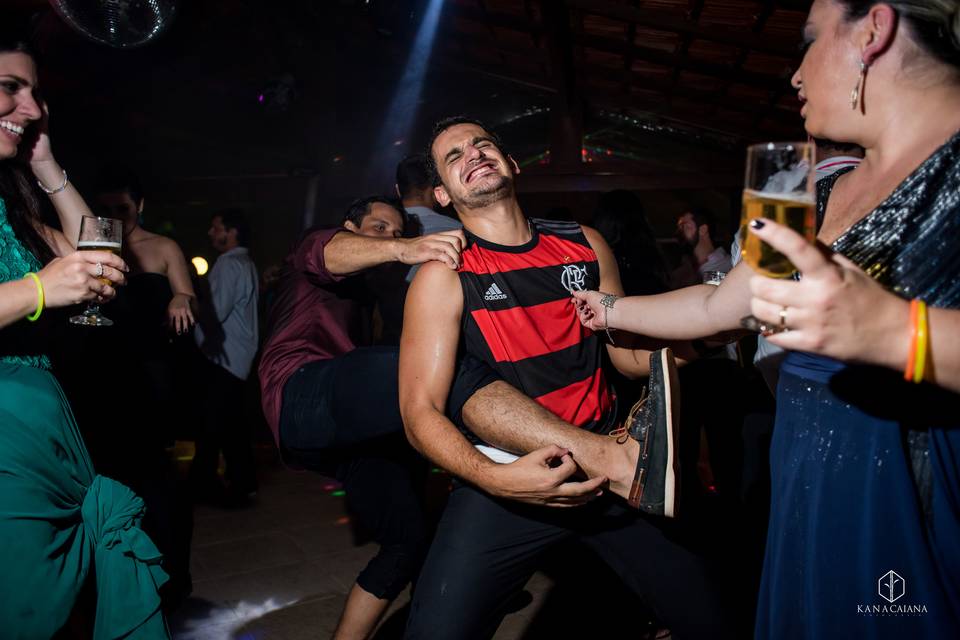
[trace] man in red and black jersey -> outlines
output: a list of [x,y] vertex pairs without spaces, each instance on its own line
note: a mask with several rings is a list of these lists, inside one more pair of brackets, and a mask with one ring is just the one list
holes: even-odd
[[[602,495],[601,485],[638,507],[636,479],[648,456],[639,454],[649,435],[659,448],[660,465],[647,482],[660,485],[660,514],[670,515],[676,504],[674,399],[670,399],[672,360],[664,350],[650,361],[650,352],[605,344],[614,366],[632,379],[653,373],[659,396],[647,406],[658,406],[666,420],[629,432],[632,437],[612,438],[615,399],[600,368],[601,338],[580,324],[569,292],[594,288],[622,296],[617,264],[598,232],[572,223],[527,219],[521,210],[513,190],[517,164],[501,150],[498,139],[477,121],[455,118],[438,123],[428,152],[437,172],[436,200],[442,205],[453,204],[463,224],[467,242],[456,272],[427,262],[413,281],[407,298],[400,356],[399,402],[408,438],[418,450],[465,482],[456,482],[414,594],[406,636],[416,638],[491,637],[503,616],[505,602],[526,583],[546,546],[575,535],[599,554],[678,636],[719,638],[727,633],[722,612],[701,560],[665,535],[661,529],[618,498]],[[464,425],[463,413],[492,415],[495,419]],[[583,482],[569,482],[578,470],[589,478]],[[570,510],[546,509],[544,505],[578,507]]]

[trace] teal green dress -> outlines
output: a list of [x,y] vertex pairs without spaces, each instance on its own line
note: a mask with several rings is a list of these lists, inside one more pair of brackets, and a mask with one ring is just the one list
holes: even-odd
[[[95,640],[169,638],[169,634],[160,607],[158,589],[168,578],[160,567],[161,556],[152,542],[138,527],[144,512],[143,501],[125,486],[95,473],[67,400],[49,369],[49,361],[41,349],[43,329],[24,320],[0,329],[0,571],[0,637],[12,639],[48,639],[66,624],[80,591],[93,570],[97,601],[94,636]],[[4,202],[0,198],[0,282],[15,280],[42,267],[17,239],[9,223]],[[104,411],[110,411],[110,395],[104,391]],[[109,385],[109,369],[98,371]]]

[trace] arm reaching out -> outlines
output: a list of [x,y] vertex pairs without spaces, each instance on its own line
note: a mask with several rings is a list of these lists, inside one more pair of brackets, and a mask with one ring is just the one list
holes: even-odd
[[727,276],[720,285],[697,285],[654,296],[631,296],[617,299],[612,308],[605,309],[600,301],[604,294],[597,291],[573,291],[572,296],[583,324],[596,331],[606,327],[626,330],[640,335],[666,340],[693,340],[740,329],[739,320],[750,313],[750,296],[749,281],[754,272],[746,265],[740,262]]
[[188,331],[196,322],[192,306],[196,298],[186,261],[181,249],[174,241],[170,240],[162,247],[166,255],[167,269],[167,275],[173,294],[167,310],[169,326],[179,334]]
[[327,270],[332,274],[338,276],[350,275],[387,262],[399,262],[409,265],[420,264],[432,260],[441,262],[451,269],[459,268],[460,261],[460,253],[467,242],[461,229],[413,238],[383,238],[366,236],[346,231],[338,234],[324,246],[324,259]]

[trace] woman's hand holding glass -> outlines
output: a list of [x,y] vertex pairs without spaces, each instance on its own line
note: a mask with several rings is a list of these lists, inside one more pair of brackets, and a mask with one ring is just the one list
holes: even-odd
[[802,274],[801,280],[777,279],[756,275],[750,279],[751,309],[754,316],[772,330],[767,337],[770,342],[786,349],[810,352],[843,360],[866,362],[900,368],[906,360],[909,346],[909,303],[886,290],[848,259],[809,242],[799,234],[770,220],[762,220],[749,226],[749,231],[787,257]]
[[[77,251],[53,260],[37,273],[44,288],[45,307],[61,307],[91,301],[105,301],[111,299],[116,293],[114,286],[105,283],[102,279],[109,279],[113,285],[120,285],[125,283],[125,274],[128,270],[126,263],[118,256],[108,251]],[[98,264],[102,265],[103,273],[102,278],[97,275],[99,271]]]

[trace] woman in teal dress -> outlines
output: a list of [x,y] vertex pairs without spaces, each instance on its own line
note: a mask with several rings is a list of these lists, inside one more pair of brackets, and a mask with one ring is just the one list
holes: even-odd
[[[126,487],[94,472],[69,406],[44,354],[45,307],[60,307],[90,300],[111,298],[116,291],[96,276],[122,284],[126,265],[110,252],[79,252],[63,235],[39,222],[38,204],[16,157],[28,158],[36,148],[25,141],[44,113],[34,96],[38,77],[34,61],[24,45],[0,37],[0,568],[0,635],[5,638],[41,639],[53,637],[66,625],[82,588],[88,583],[96,589],[96,614],[93,634],[96,639],[169,637],[156,590],[167,578],[159,566],[160,553],[137,525],[143,515],[143,502]],[[37,175],[56,207],[76,207],[82,200],[63,175],[62,182],[47,182]],[[104,412],[110,410],[110,373],[92,362],[91,373],[102,376]]]
[[592,328],[615,327],[665,339],[693,339],[735,328],[748,313],[779,331],[768,340],[791,351],[782,366],[777,395],[777,417],[770,450],[771,494],[770,522],[755,631],[757,639],[886,638],[954,639],[960,636],[960,266],[960,0],[815,0],[803,30],[806,52],[794,79],[807,131],[811,136],[860,144],[867,152],[858,168],[818,183],[818,247],[772,221],[754,220],[749,231],[788,256],[803,277],[781,281],[754,275],[744,263],[733,269],[719,287],[693,287],[654,297],[621,299],[606,311],[597,292],[574,292],[583,322]]

